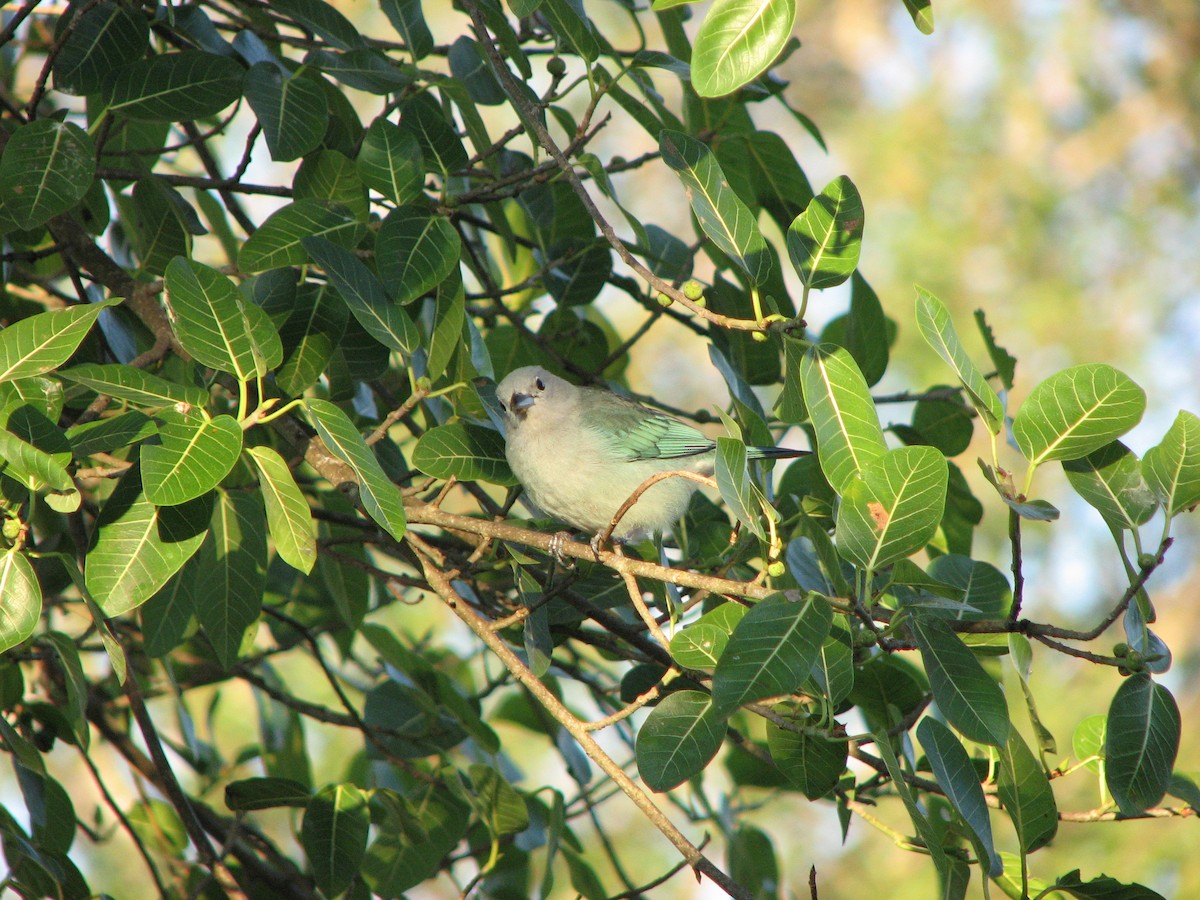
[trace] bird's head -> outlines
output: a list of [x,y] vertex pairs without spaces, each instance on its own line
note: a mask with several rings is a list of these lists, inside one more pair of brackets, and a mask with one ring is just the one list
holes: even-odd
[[512,371],[497,385],[497,397],[505,413],[506,421],[518,425],[523,422],[538,408],[544,412],[569,398],[574,387],[569,383],[538,366],[525,366]]

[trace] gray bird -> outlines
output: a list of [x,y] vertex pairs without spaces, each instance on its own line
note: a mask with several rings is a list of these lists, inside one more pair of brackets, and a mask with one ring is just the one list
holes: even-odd
[[[526,498],[539,512],[584,532],[600,534],[627,499],[649,477],[657,473],[682,470],[710,476],[715,468],[716,442],[682,421],[601,388],[576,386],[538,366],[526,366],[509,373],[497,386],[497,397],[504,410],[507,461],[524,488]],[[612,534],[619,541],[638,540],[670,528],[684,513],[697,483],[674,476],[651,486],[626,513]],[[749,459],[793,458],[810,452],[773,447],[747,447]]]

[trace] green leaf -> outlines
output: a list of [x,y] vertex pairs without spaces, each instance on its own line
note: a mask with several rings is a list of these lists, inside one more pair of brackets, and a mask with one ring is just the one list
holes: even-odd
[[665,130],[659,135],[659,144],[663,159],[678,174],[702,229],[721,251],[735,261],[756,284],[765,284],[771,272],[771,253],[758,228],[755,215],[729,186],[715,156],[705,144],[681,132]]
[[18,228],[31,229],[72,208],[82,200],[92,183],[95,171],[95,148],[90,137],[77,125],[52,119],[39,119],[18,127],[11,133],[0,160],[0,197],[3,201],[3,214],[14,221]]
[[803,284],[810,289],[823,289],[844,283],[858,266],[865,216],[859,192],[847,176],[839,176],[810,201],[807,207],[788,227],[787,246],[790,259]]
[[195,615],[212,645],[218,659],[227,670],[236,662],[245,630],[259,617],[266,580],[266,524],[263,506],[258,497],[248,493],[219,490],[216,495],[209,534],[197,553],[196,562],[203,576],[191,587]]
[[1001,751],[998,778],[998,793],[1004,808],[1012,822],[1023,852],[1031,853],[1049,843],[1056,835],[1058,824],[1058,813],[1053,791],[1045,771],[1023,740],[1017,728],[1011,728],[1006,746]]
[[1053,887],[1058,892],[1064,892],[1081,900],[1166,900],[1162,895],[1140,884],[1122,882],[1109,876],[1101,875],[1086,882],[1082,881],[1079,868],[1057,879]]
[[349,249],[357,245],[365,232],[365,227],[348,207],[315,199],[300,199],[272,213],[244,243],[238,255],[238,267],[242,272],[253,273],[282,267],[303,265],[310,260],[302,244],[303,239],[310,237],[323,237]]
[[667,791],[681,784],[702,771],[717,753],[725,734],[724,717],[716,713],[712,699],[700,691],[680,690],[670,694],[655,707],[640,728],[636,737],[635,752],[640,778],[653,791]]
[[990,862],[989,875],[994,876],[1001,874],[1003,864],[994,846],[989,815],[982,787],[970,758],[960,742],[947,727],[937,720],[927,716],[918,725],[916,734],[929,760],[938,783],[945,791],[947,798],[968,826],[977,845],[982,848],[981,857],[986,855]]
[[714,148],[723,171],[732,178],[741,173],[747,179],[744,187],[731,182],[749,206],[761,205],[781,229],[785,229],[805,208],[813,195],[812,189],[791,148],[778,134],[768,131],[752,131],[747,133],[724,136]]
[[934,29],[934,21],[931,0],[904,0],[904,4],[918,30],[923,34],[932,34]]
[[461,481],[482,481],[507,486],[518,484],[506,460],[504,440],[498,431],[466,422],[456,422],[431,428],[422,435],[413,450],[412,465],[431,477],[442,479],[456,478]]
[[984,341],[990,358],[1002,385],[1006,390],[1010,390],[1014,387],[1015,371],[1017,360],[1003,347],[996,342],[991,326],[988,324],[983,310],[975,310],[975,317],[976,323]]
[[113,71],[105,78],[101,93],[109,109],[131,119],[145,121],[177,122],[201,118],[220,112],[240,97],[245,69],[234,59],[197,50],[162,54],[127,64]]
[[232,469],[242,449],[242,430],[234,418],[224,414],[211,419],[199,409],[186,410],[168,409],[159,413],[161,445],[146,445],[141,452],[142,480],[146,498],[158,506],[176,506],[201,496],[216,487]]
[[314,199],[327,204],[341,204],[350,210],[359,221],[366,221],[369,217],[369,205],[367,188],[353,160],[336,150],[320,150],[306,156],[297,170],[293,182],[293,199]]
[[420,0],[381,0],[380,4],[385,14],[415,60],[420,60],[434,51],[434,41],[423,14]]
[[329,450],[353,469],[358,479],[359,498],[368,514],[396,540],[400,540],[405,530],[406,522],[402,499],[398,488],[390,481],[369,447],[348,416],[332,402],[319,399],[307,399],[305,405],[314,426]]
[[914,825],[917,834],[922,839],[939,874],[944,881],[948,876],[950,864],[942,844],[942,837],[935,829],[918,804],[912,788],[905,779],[903,771],[891,743],[891,737],[882,729],[876,728],[875,733],[875,745],[891,779],[895,789],[899,795]]
[[554,33],[562,40],[579,56],[590,63],[595,62],[600,53],[600,45],[594,32],[592,24],[584,11],[583,4],[574,4],[569,0],[542,0],[538,10],[546,19]]
[[422,157],[427,170],[448,177],[466,166],[468,159],[465,148],[451,124],[451,118],[442,105],[430,92],[422,92],[406,102],[401,109],[402,115],[400,127],[416,138],[422,149]]
[[1150,519],[1158,507],[1158,501],[1143,475],[1144,463],[1140,463],[1135,454],[1120,441],[1115,441],[1080,458],[1063,462],[1063,468],[1071,485],[1082,498],[1099,511],[1105,522],[1112,528],[1118,530],[1133,530]]
[[380,116],[370,126],[364,135],[356,162],[358,173],[366,185],[398,205],[412,202],[420,198],[424,187],[425,172],[421,147],[414,136]]
[[149,32],[147,19],[114,2],[101,2],[70,23],[72,30],[63,43],[53,64],[55,85],[58,90],[81,96],[99,92],[104,77],[115,67],[141,58],[147,49]]
[[759,502],[761,494],[752,481],[747,469],[747,453],[745,445],[738,439],[721,437],[717,441],[717,449],[715,475],[721,496],[740,522],[761,539],[765,536],[761,519],[762,507]]
[[917,290],[916,317],[919,330],[926,341],[953,369],[966,390],[972,404],[992,433],[998,435],[1004,424],[1004,409],[999,397],[967,354],[959,339],[948,311],[943,303],[931,293],[918,286]]
[[166,303],[172,324],[182,346],[200,364],[235,375],[239,381],[248,382],[265,375],[271,365],[278,364],[283,355],[278,336],[264,311],[246,299],[229,278],[209,266],[180,257],[170,262],[165,275]]
[[271,158],[277,161],[292,161],[319,147],[328,127],[328,115],[324,92],[316,82],[299,75],[285,75],[274,62],[258,62],[245,73],[243,87],[246,99],[262,126]]
[[208,530],[211,502],[207,496],[177,507],[156,507],[143,495],[140,472],[136,467],[122,477],[113,493],[102,507],[95,526],[96,542],[87,556],[85,574],[87,588],[106,616],[112,617],[136,608],[156,593],[200,547]]
[[717,715],[727,716],[744,704],[771,697],[791,694],[797,690],[809,676],[820,649],[831,628],[832,612],[828,603],[819,594],[812,593],[802,602],[793,602],[780,595],[759,601],[739,622],[715,670],[712,685],[714,709]]
[[843,740],[832,740],[824,734],[807,728],[797,731],[780,727],[773,722],[767,722],[767,740],[772,760],[792,785],[798,789],[810,800],[816,800],[829,794],[838,783],[845,769],[848,756],[848,743]]
[[292,567],[306,574],[310,573],[316,560],[316,544],[311,511],[303,494],[298,487],[284,459],[268,446],[246,448],[258,469],[269,529],[278,555]]
[[869,462],[859,476],[846,485],[838,512],[835,542],[839,551],[850,561],[867,570],[874,571],[920,550],[933,539],[944,513],[948,476],[945,458],[934,447],[918,446],[891,450]]
[[417,815],[416,828],[406,833],[394,816],[389,817],[387,828],[381,828],[362,862],[362,878],[372,891],[381,896],[396,897],[431,877],[439,870],[440,862],[458,843],[470,824],[470,809],[439,785],[431,785],[412,791],[411,804]]
[[205,406],[209,398],[208,392],[201,388],[171,381],[143,370],[120,364],[98,364],[88,363],[61,370],[56,373],[60,378],[83,385],[101,394],[147,409],[155,409],[182,404],[197,407]]
[[318,888],[328,897],[337,896],[347,889],[356,875],[365,856],[370,825],[370,819],[367,796],[354,785],[348,783],[326,787],[310,800],[305,810],[301,831],[301,840]]
[[179,204],[183,200],[157,176],[146,176],[135,185],[131,203],[127,205],[127,225],[141,271],[161,276],[170,262],[177,256],[190,256],[191,237],[180,215]]
[[407,304],[434,289],[458,267],[461,254],[461,241],[449,220],[420,207],[411,205],[398,207],[388,214],[380,228],[376,244],[376,256],[380,275],[389,289],[389,293],[398,303]]
[[451,360],[463,343],[464,329],[466,322],[466,300],[462,277],[453,272],[452,275],[440,284],[436,291],[431,332],[426,343],[427,357],[427,371],[434,375],[440,372],[449,373]]
[[823,473],[836,492],[843,493],[856,476],[860,476],[870,462],[884,455],[887,447],[866,382],[849,352],[844,348],[823,344],[810,347],[801,359],[799,377],[804,399],[816,435],[818,456]]
[[949,723],[970,740],[1000,747],[1006,745],[1010,726],[1006,702],[1002,691],[995,681],[984,669],[974,654],[949,627],[943,620],[928,616],[912,616],[909,623],[923,660],[935,701]]
[[1146,399],[1144,391],[1123,373],[1106,364],[1085,364],[1060,371],[1041,382],[1028,395],[1013,422],[1013,435],[1022,453],[1035,466],[1047,461],[1076,459],[1102,447],[1124,434],[1139,422],[1145,409]]
[[691,62],[693,87],[701,97],[721,97],[748,83],[768,69],[783,50],[791,35],[796,15],[796,0],[716,0],[705,17],[696,35]]
[[669,650],[672,657],[680,666],[693,669],[711,669],[715,667],[728,643],[729,633],[718,625],[701,622],[697,622],[677,632],[670,641]]
[[120,301],[110,300],[62,310],[36,314],[0,330],[0,382],[38,375],[52,370],[66,362],[84,339],[102,310]]
[[297,307],[280,329],[280,340],[287,349],[287,355],[275,375],[279,387],[289,394],[298,395],[315,382],[330,364],[350,318],[346,304],[331,285],[306,284],[299,290]]
[[1141,468],[1147,481],[1171,517],[1200,503],[1200,418],[1188,411],[1180,411],[1160,443],[1146,452]]
[[42,612],[42,591],[33,567],[28,560],[17,548],[13,547],[0,556],[0,596],[5,600],[0,606],[0,654],[27,640],[33,632]]
[[368,43],[354,24],[335,8],[322,0],[273,0],[273,10],[284,13],[339,49],[349,51],[366,48]]
[[490,766],[474,763],[467,769],[473,789],[472,800],[480,812],[480,819],[493,836],[519,833],[529,827],[530,819],[526,803],[521,794],[506,781],[497,770]]
[[[90,727],[87,718],[89,684],[84,672],[78,647],[74,639],[62,632],[51,630],[44,635],[44,639],[54,650],[63,678],[66,695],[65,702],[58,705],[69,722],[77,744],[84,751],[89,747]],[[8,594],[1,595],[7,600]]]
[[311,792],[301,783],[292,779],[277,777],[254,777],[228,783],[225,789],[225,806],[232,811],[252,811],[280,807],[305,808],[311,799]]
[[411,354],[420,347],[420,333],[412,319],[397,302],[389,298],[381,282],[353,253],[324,238],[305,238],[302,243],[314,262],[326,271],[332,285],[345,302],[350,311],[371,337],[390,349]]
[[1105,774],[1107,787],[1124,815],[1137,816],[1161,801],[1169,785],[1181,737],[1181,721],[1179,709],[1170,691],[1153,681],[1148,674],[1140,673],[1127,678],[1118,689],[1108,710],[1105,746]]

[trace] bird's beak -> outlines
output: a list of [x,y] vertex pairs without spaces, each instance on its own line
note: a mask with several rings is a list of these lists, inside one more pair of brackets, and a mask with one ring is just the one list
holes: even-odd
[[523,419],[527,412],[535,404],[535,398],[531,395],[519,392],[514,392],[511,397],[509,403],[509,410],[516,416]]

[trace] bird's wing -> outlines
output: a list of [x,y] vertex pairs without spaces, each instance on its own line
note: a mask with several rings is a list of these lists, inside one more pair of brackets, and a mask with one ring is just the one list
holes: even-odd
[[713,441],[691,426],[664,414],[604,391],[597,391],[585,426],[602,437],[618,456],[628,461],[682,458],[709,452],[716,445]]

